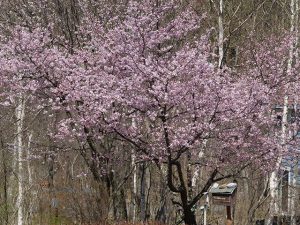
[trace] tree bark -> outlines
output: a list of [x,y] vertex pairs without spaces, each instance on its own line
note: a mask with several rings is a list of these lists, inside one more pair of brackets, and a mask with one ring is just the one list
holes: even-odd
[[[136,209],[137,187],[137,175],[136,158],[135,152],[136,151],[132,150],[131,155],[131,164],[133,168],[133,189],[132,206],[132,221],[134,222],[136,219]],[[136,128],[136,122],[134,118],[132,120],[132,127],[135,128]]]
[[24,217],[23,213],[24,209],[24,181],[23,160],[23,147],[24,149],[23,142],[23,129],[25,113],[25,100],[23,96],[20,96],[18,100],[18,105],[16,109],[17,128],[17,132],[15,142],[15,146],[17,154],[17,158],[18,180],[18,195],[16,204],[17,212],[17,224],[19,225],[23,225],[24,223]]
[[187,208],[188,209],[184,209],[184,214],[183,221],[184,221],[186,225],[197,225],[196,220],[195,214],[191,209]]
[[1,144],[2,156],[3,172],[4,176],[3,178],[3,182],[4,200],[4,217],[5,225],[7,225],[9,224],[9,220],[8,201],[8,177],[9,179],[8,171],[7,158],[5,153],[4,144],[1,136]]
[[145,221],[146,219],[146,170],[145,163],[143,163],[140,167],[141,176],[140,179],[140,211],[140,217],[141,221]]
[[224,52],[223,43],[224,45],[224,35],[223,18],[223,9],[224,5],[223,4],[223,0],[220,0],[219,3],[218,21],[219,32],[218,41],[218,46],[219,58],[218,67],[221,68],[222,68],[223,64]]

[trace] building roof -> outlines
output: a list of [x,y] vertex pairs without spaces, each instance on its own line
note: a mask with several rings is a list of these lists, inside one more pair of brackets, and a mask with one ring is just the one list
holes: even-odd
[[238,187],[234,186],[230,186],[230,187],[225,185],[225,186],[222,185],[217,187],[212,187],[209,192],[213,195],[232,195],[236,189]]

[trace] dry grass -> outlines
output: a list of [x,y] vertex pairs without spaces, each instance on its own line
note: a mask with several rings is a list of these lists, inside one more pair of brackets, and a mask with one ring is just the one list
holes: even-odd
[[134,223],[130,222],[123,222],[115,224],[116,225],[165,225],[167,224],[163,224],[159,222],[155,222],[156,221],[152,222],[147,222],[143,223],[139,222]]
[[134,222],[136,223],[130,222],[124,222],[112,223],[104,222],[106,223],[92,224],[95,225],[166,225],[168,224],[159,223],[161,222],[151,221],[153,222],[149,221],[147,222],[143,222],[145,223],[139,222]]

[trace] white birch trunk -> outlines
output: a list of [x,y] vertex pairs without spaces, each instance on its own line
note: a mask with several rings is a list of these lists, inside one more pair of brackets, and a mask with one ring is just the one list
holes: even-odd
[[[201,167],[200,166],[196,166],[195,170],[193,174],[192,181],[192,187],[194,188],[196,187],[198,178],[201,176],[200,171]],[[202,157],[203,157],[204,153],[204,151],[206,147],[207,140],[205,139],[202,144],[203,144],[203,148],[201,148],[201,150],[199,151],[198,158],[200,162]]]
[[[32,139],[33,134],[31,132],[28,137],[28,141],[26,153],[27,157],[27,165],[28,183],[28,188],[27,190],[31,189],[33,185],[32,178],[32,171],[30,163],[30,150]],[[31,214],[34,205],[35,197],[33,192],[31,195],[30,193],[30,197],[31,201],[28,204],[28,213],[26,217],[26,224],[30,224]]]
[[[133,221],[136,221],[136,205],[137,187],[137,174],[136,161],[136,157],[135,152],[136,151],[132,150],[131,155],[131,165],[133,169],[133,190],[132,207],[133,207],[132,218]],[[136,128],[136,122],[134,117],[132,120],[132,127],[135,128]]]
[[136,161],[136,157],[133,149],[132,154],[132,158],[131,156],[132,160],[133,174],[133,191],[132,206],[133,204],[132,220],[135,221],[136,219],[136,204],[137,188],[137,172],[135,163]]
[[218,67],[221,69],[224,56],[224,50],[223,46],[224,40],[224,35],[223,18],[223,9],[224,7],[223,0],[220,0],[219,3],[218,23],[219,32],[218,39],[218,48],[219,56]]
[[17,121],[16,124],[17,128],[17,132],[15,141],[15,145],[17,157],[17,161],[18,177],[18,195],[16,204],[17,212],[17,224],[19,225],[23,225],[24,223],[23,209],[24,205],[24,186],[23,188],[24,182],[23,161],[23,127],[25,112],[25,101],[23,96],[21,96],[18,100],[18,105],[15,112]]
[[296,161],[296,165],[294,166],[293,171],[294,172],[292,177],[291,184],[289,187],[289,188],[291,187],[290,200],[290,204],[289,208],[291,217],[291,225],[297,225],[296,222],[296,218],[295,213],[296,209],[295,207],[295,203],[297,200],[297,188],[296,190],[297,181],[296,179],[298,175],[298,161]]
[[[293,175],[291,178],[291,183],[289,178],[289,199],[288,197],[289,202],[288,207],[289,205],[289,213],[291,217],[291,225],[296,225],[295,209],[296,195],[296,178],[298,174],[298,161],[296,161],[293,170],[294,173],[292,173]],[[298,47],[297,49],[298,43],[298,32],[299,6],[299,0],[293,0],[295,1],[294,12],[295,16],[294,20],[295,42],[293,46],[294,52],[295,61],[298,62]],[[297,110],[298,99],[296,99],[295,104],[295,109],[294,107],[295,112],[295,116],[296,116]]]
[[298,28],[299,22],[299,0],[295,0],[295,16],[294,21],[295,19],[294,25],[295,23],[294,31],[295,29],[295,43],[294,48],[295,54],[294,52],[295,58],[295,62],[298,62],[298,44],[299,36],[298,38],[299,32],[298,34],[299,30]]
[[196,186],[199,175],[200,169],[201,168],[197,167],[196,168],[193,175],[192,180],[192,188],[195,188]]
[[[291,10],[291,29],[290,27],[291,34],[295,35],[292,42],[290,47],[288,65],[287,69],[287,73],[290,74],[291,73],[292,65],[294,57],[295,52],[295,48],[297,44],[298,40],[298,36],[297,32],[298,30],[297,25],[298,27],[298,0],[291,0],[290,6]],[[291,217],[291,225],[295,225],[295,193],[294,189],[295,179],[295,174],[292,173],[293,168],[289,173],[288,186],[288,213]],[[285,136],[283,136],[283,145],[285,141],[285,139],[284,141]]]
[[[273,206],[271,204],[270,216],[271,220],[274,215],[279,214],[280,207],[279,202],[281,202],[281,200],[278,195],[277,189],[278,185],[278,177],[277,173],[279,169],[282,158],[283,157],[279,157],[278,162],[277,160],[276,170],[271,173],[270,182],[270,187],[271,195]],[[286,143],[286,139],[288,120],[287,122],[288,114],[288,105],[289,99],[287,95],[285,95],[284,98],[283,112],[282,119],[282,133],[281,138],[282,146],[285,147]],[[298,12],[296,13],[295,7],[297,8],[298,2],[296,5],[295,2],[299,0],[291,0],[290,3],[291,15],[290,26],[290,30],[291,34],[293,34],[295,30],[295,23],[297,24],[295,20],[295,16],[296,17],[298,21]],[[294,56],[295,50],[295,43],[297,40],[297,38],[291,42],[289,49],[289,57],[287,67],[287,74],[290,75],[291,73]],[[288,212],[291,213],[291,207],[292,203],[290,201],[290,192],[289,190],[288,207]],[[268,224],[272,223],[271,222],[270,220]]]
[[[270,176],[270,184],[269,182],[270,190],[271,203],[270,208],[270,215],[267,222],[267,225],[271,225],[274,223],[272,222],[274,217],[278,211],[277,196],[277,191],[276,193],[278,180],[277,177],[277,170],[275,171],[273,171]],[[276,169],[278,166],[279,165],[276,165]],[[279,164],[278,162],[277,164]]]
[[29,187],[33,186],[32,185],[32,171],[31,169],[29,157],[30,157],[30,150],[32,138],[33,134],[31,132],[28,137],[27,153],[27,165],[28,179]]
[[[282,160],[282,157],[280,156],[276,164],[275,170],[271,173],[270,180],[270,188],[271,204],[272,204],[270,208],[270,217],[268,223],[268,224],[272,224],[272,219],[275,215],[279,215],[280,209],[281,195],[279,194],[280,190],[278,190],[279,179],[278,176],[278,171],[280,167],[280,164]],[[281,139],[283,147],[285,147],[286,139],[287,126],[288,108],[288,95],[284,96],[284,102],[282,120],[282,131]]]
[[[296,187],[297,183],[298,169],[298,159],[294,160],[296,161],[293,160],[293,166],[294,166],[292,170],[293,172],[293,176],[291,177],[289,175],[289,201],[290,199],[289,206],[289,210],[291,218],[291,225],[296,225],[296,221],[295,212],[296,208],[295,207],[295,203],[297,200],[297,191]],[[297,116],[297,112],[298,98],[296,98],[295,101],[294,108],[295,112],[295,116]],[[298,8],[298,1],[296,1],[296,12]],[[297,61],[298,59],[297,53],[295,57]],[[296,39],[295,47],[297,44],[298,40]],[[296,33],[298,36],[297,32]],[[291,179],[291,182],[290,180]]]

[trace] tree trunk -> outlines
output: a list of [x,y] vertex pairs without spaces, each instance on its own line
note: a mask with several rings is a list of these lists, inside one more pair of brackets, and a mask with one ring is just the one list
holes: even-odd
[[16,204],[17,212],[17,224],[19,225],[23,225],[24,223],[23,209],[24,207],[24,182],[23,161],[23,132],[23,125],[25,113],[25,101],[23,96],[19,96],[21,97],[18,100],[18,105],[16,109],[17,128],[17,132],[15,142],[15,147],[17,151],[17,159],[18,179],[18,195]]
[[124,192],[124,188],[123,187],[120,191],[121,204],[121,208],[122,216],[121,218],[126,221],[128,220],[128,215],[126,201],[126,197]]
[[[133,189],[132,206],[132,221],[134,222],[136,219],[136,206],[137,200],[136,202],[137,194],[137,175],[136,158],[135,152],[136,151],[132,150],[131,155],[131,164],[133,168]],[[132,126],[135,130],[136,126],[136,122],[134,118],[132,120]]]
[[[291,16],[290,23],[290,30],[291,34],[295,35],[291,43],[289,51],[289,56],[287,68],[287,72],[288,76],[291,73],[292,67],[294,61],[294,57],[297,39],[296,27],[297,23],[296,19],[298,19],[298,13],[296,9],[297,8],[296,3],[299,0],[291,0],[290,3]],[[288,213],[291,217],[291,224],[293,224],[294,206],[295,197],[293,195],[293,178],[290,171],[289,171],[288,176]],[[282,145],[286,145],[287,131],[287,127],[288,123],[287,119],[288,109],[288,102],[289,100],[287,95],[286,95],[284,100],[284,114],[282,124]]]
[[[278,216],[280,209],[280,205],[278,204],[281,200],[276,192],[276,188],[278,185],[278,179],[277,174],[279,167],[280,163],[282,159],[283,158],[279,157],[276,167],[276,170],[272,172],[270,180],[270,185],[272,201],[273,207],[271,204],[270,217],[268,223],[269,224],[271,224],[272,218],[277,214]],[[281,140],[283,148],[286,144],[286,137],[288,122],[287,118],[288,116],[288,105],[289,99],[287,95],[285,95],[284,98],[282,122]],[[295,20],[295,15],[298,20],[296,9],[297,8],[299,7],[294,2],[299,0],[290,0],[291,17],[290,18],[290,31],[292,35],[295,31],[295,24],[298,24]],[[295,37],[292,41],[289,47],[289,58],[287,64],[287,74],[289,75],[291,72],[294,59],[295,47],[295,43],[296,45],[297,38]],[[288,89],[288,86],[286,86],[286,89]],[[290,205],[290,202],[287,204]]]
[[[296,179],[298,171],[298,162],[296,159],[294,167],[292,170],[293,171],[291,179],[291,185],[290,183],[288,188],[292,190],[289,192],[289,211],[291,218],[291,225],[296,225],[296,223],[295,204],[297,200],[296,183]],[[295,16],[294,21],[290,21],[295,23],[294,24],[295,40],[293,47],[293,52],[295,59],[296,64],[298,61],[298,30],[299,4],[298,0],[294,0],[294,12]],[[298,98],[296,98],[294,111],[295,109],[295,118],[297,115],[297,110]],[[291,27],[291,31],[292,29],[294,27]]]
[[[28,137],[28,142],[26,151],[27,161],[27,165],[28,183],[29,191],[33,185],[32,176],[32,169],[30,163],[30,149],[32,140],[32,136],[33,136],[32,132],[31,132]],[[32,218],[32,216],[31,214],[33,210],[32,210],[34,206],[34,202],[36,197],[34,194],[35,191],[29,193],[29,198],[31,199],[29,203],[28,204],[28,212],[26,218],[26,224],[29,224]]]
[[133,189],[132,206],[132,220],[135,221],[136,219],[136,206],[137,190],[137,172],[135,163],[136,159],[135,154],[133,149],[132,154],[132,162],[131,162],[134,169],[133,170]]
[[223,0],[220,0],[219,3],[218,21],[219,32],[218,41],[218,48],[219,56],[218,67],[221,68],[222,68],[223,64],[224,52],[223,43],[224,45],[224,35],[223,18],[223,9],[224,5],[223,4]]
[[145,163],[143,163],[140,168],[141,173],[140,178],[140,197],[141,195],[140,200],[140,217],[141,221],[145,221],[146,219],[146,170]]
[[187,208],[188,209],[184,209],[183,214],[184,212],[183,220],[186,225],[197,225],[196,220],[195,214],[191,209]]
[[7,225],[9,224],[9,220],[8,201],[8,176],[9,178],[8,172],[7,157],[5,152],[4,145],[2,138],[1,136],[1,144],[2,156],[3,172],[4,176],[3,178],[3,182],[4,200],[4,217],[5,225]]

